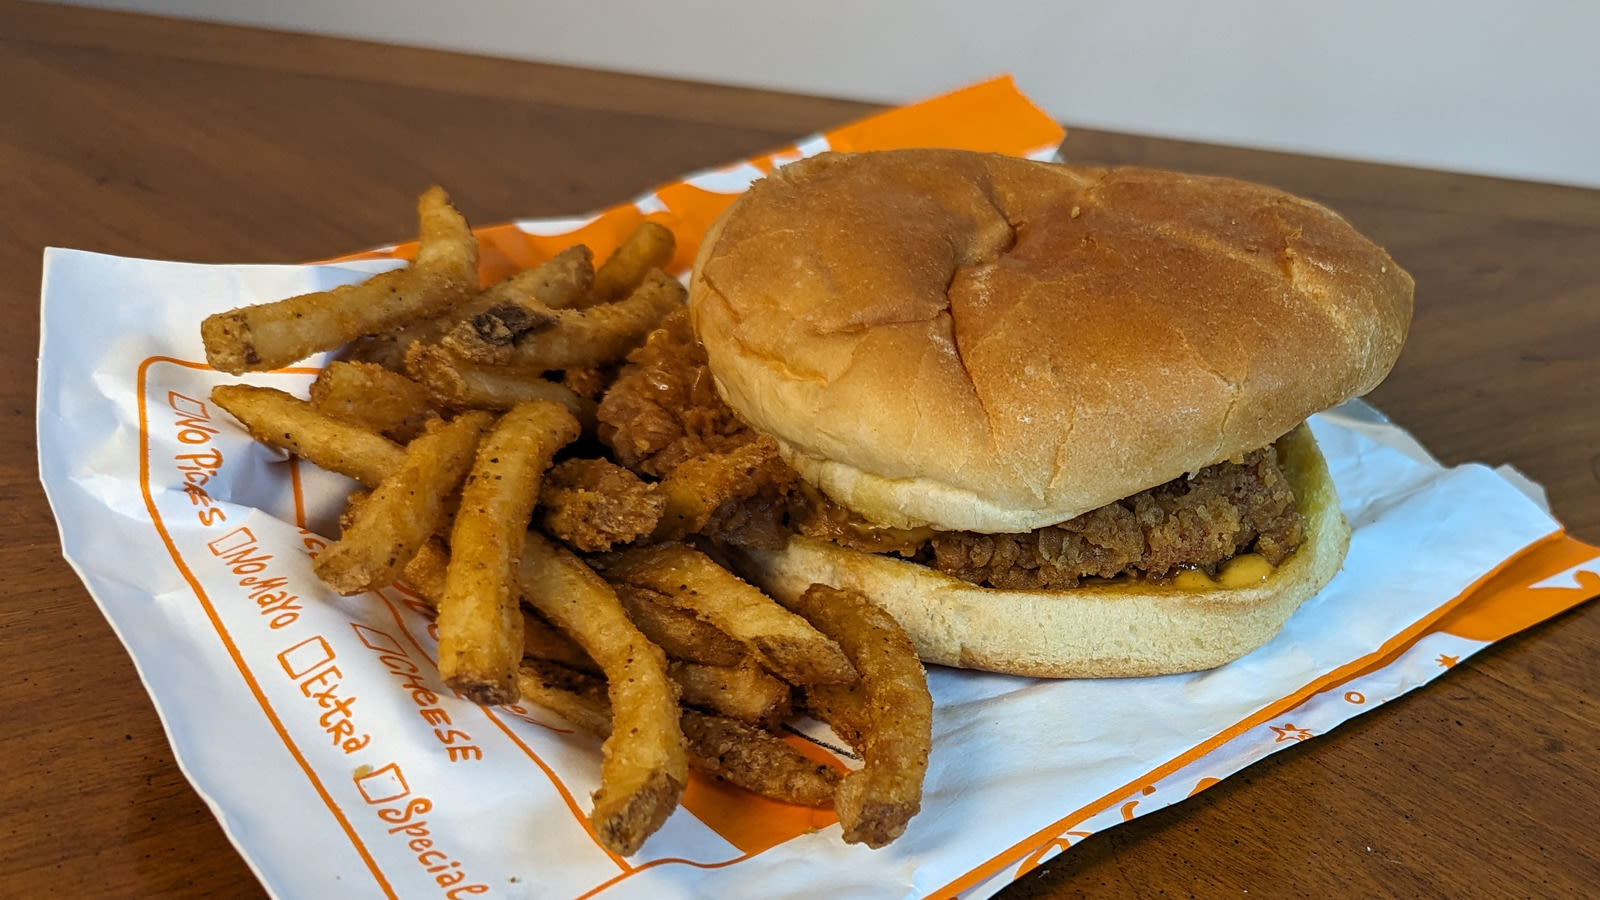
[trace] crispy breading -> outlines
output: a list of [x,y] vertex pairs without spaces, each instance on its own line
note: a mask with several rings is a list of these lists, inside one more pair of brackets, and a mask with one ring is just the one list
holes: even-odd
[[656,528],[666,506],[666,498],[658,485],[645,482],[628,469],[602,459],[573,458],[558,464],[549,471],[541,489],[539,522],[547,533],[581,552],[602,552],[650,533]]
[[1129,572],[1163,579],[1186,567],[1211,571],[1238,552],[1257,551],[1275,566],[1305,540],[1302,519],[1272,446],[1247,453],[1241,460],[1223,462],[1056,525],[1021,534],[940,533],[931,538],[932,565],[963,580],[1000,588],[1029,590],[1071,588],[1087,577],[1112,577]]
[[717,395],[703,349],[694,338],[686,309],[670,312],[643,345],[628,355],[628,364],[600,402],[598,437],[614,450],[621,463],[643,474],[662,477],[685,461],[701,454],[727,452],[753,440],[754,436]]

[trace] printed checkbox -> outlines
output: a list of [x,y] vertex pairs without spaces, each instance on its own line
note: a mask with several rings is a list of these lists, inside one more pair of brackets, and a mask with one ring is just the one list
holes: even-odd
[[384,632],[356,623],[352,623],[352,627],[362,644],[372,650],[384,653],[390,653],[404,656],[405,652],[397,639]]
[[354,780],[366,803],[373,805],[394,801],[407,796],[410,792],[401,770],[396,763],[390,763],[382,767],[356,776]]
[[240,527],[232,530],[208,543],[207,546],[212,554],[219,557],[241,549],[254,546],[257,542],[251,530],[247,527]]
[[335,654],[325,639],[320,636],[314,636],[279,653],[278,658],[282,667],[291,678],[296,680],[334,659]]

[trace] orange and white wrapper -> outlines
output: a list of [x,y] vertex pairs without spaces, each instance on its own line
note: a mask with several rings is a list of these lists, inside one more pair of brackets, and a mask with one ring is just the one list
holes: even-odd
[[[1356,405],[1312,418],[1354,533],[1344,570],[1264,647],[1212,672],[1144,679],[1048,681],[933,668],[934,743],[923,808],[900,840],[880,851],[842,844],[832,814],[777,804],[696,777],[677,812],[635,858],[619,858],[599,846],[584,824],[600,768],[599,742],[535,707],[481,708],[454,696],[439,680],[431,622],[402,586],[345,599],[322,587],[310,569],[352,484],[259,445],[207,399],[213,385],[237,380],[206,367],[197,324],[213,312],[349,283],[403,263],[405,245],[322,266],[192,265],[51,249],[45,257],[37,424],[42,478],[59,522],[65,553],[134,659],[186,774],[274,897],[468,898],[983,897],[1090,833],[1186,798],[1272,752],[1315,736],[1426,682],[1491,643],[1600,592],[1600,552],[1566,536],[1521,476],[1476,465],[1442,468],[1402,431]],[[769,155],[689,177],[596,215],[570,220],[517,222],[481,230],[485,281],[533,264],[580,239],[603,256],[644,217],[674,229],[684,270],[709,222],[749,183],[785,162],[821,151],[943,145],[1049,158],[1063,132],[1003,78],[807,138]],[[323,359],[245,379],[303,395]],[[796,735],[791,740],[846,767],[856,764]]]

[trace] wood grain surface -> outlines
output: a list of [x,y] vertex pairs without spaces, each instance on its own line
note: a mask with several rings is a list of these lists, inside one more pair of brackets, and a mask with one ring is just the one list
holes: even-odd
[[[407,236],[414,195],[430,182],[443,183],[477,222],[588,211],[695,168],[728,161],[870,111],[861,104],[0,0],[0,416],[0,642],[10,690],[1,692],[0,895],[8,897],[256,897],[264,893],[178,768],[130,659],[61,555],[54,523],[38,481],[33,426],[41,251],[50,244],[145,257],[213,262],[288,262],[323,257]],[[1600,609],[1592,603],[1480,654],[1429,686],[1316,740],[1269,758],[1192,800],[1086,840],[1008,890],[1008,898],[1241,896],[1580,897],[1599,891]],[[1069,153],[1080,160],[1146,164],[1259,179],[1328,203],[1389,249],[1417,278],[1417,314],[1410,341],[1393,376],[1370,398],[1446,461],[1510,462],[1548,488],[1557,514],[1579,538],[1600,541],[1600,192],[1074,130]]]

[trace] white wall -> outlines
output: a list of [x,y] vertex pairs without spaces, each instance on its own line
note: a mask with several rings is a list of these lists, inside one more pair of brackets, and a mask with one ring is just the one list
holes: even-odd
[[1501,2],[1218,0],[1208,3],[1096,0],[807,0],[783,4],[725,0],[529,2],[490,0],[93,0],[92,5],[679,77],[883,101],[907,101],[1006,70],[1054,116],[1067,124],[1600,187],[1600,3],[1580,0]]

